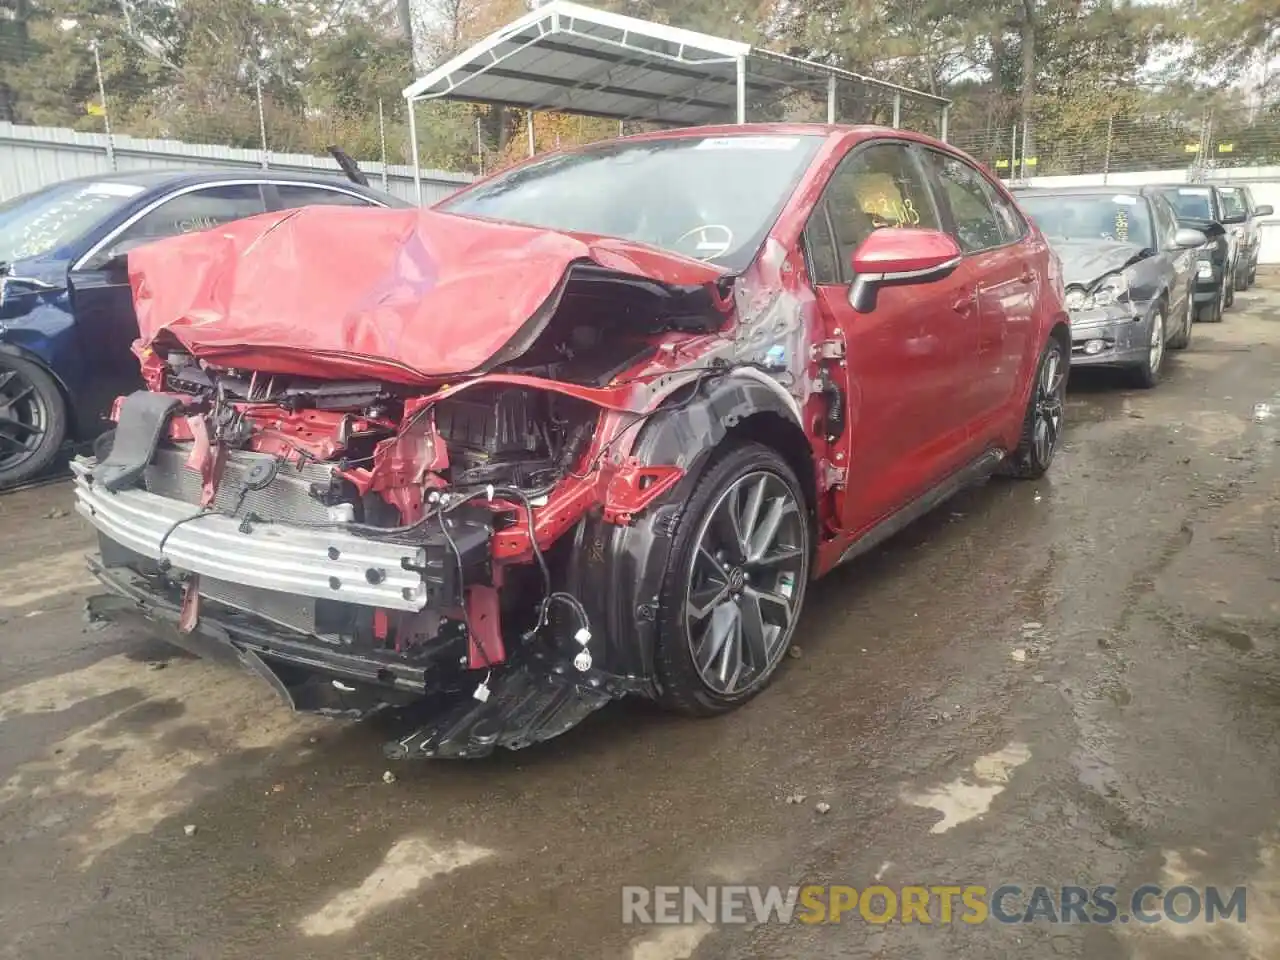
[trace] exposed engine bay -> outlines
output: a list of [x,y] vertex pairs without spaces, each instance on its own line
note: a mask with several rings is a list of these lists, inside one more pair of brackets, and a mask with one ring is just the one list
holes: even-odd
[[780,247],[768,247],[750,278],[644,245],[417,210],[367,211],[314,207],[245,220],[143,246],[128,256],[140,337],[134,347],[147,388],[116,400],[113,429],[74,463],[76,508],[99,532],[99,554],[89,565],[108,592],[89,601],[91,617],[131,621],[203,657],[237,664],[260,676],[296,709],[349,718],[389,712],[408,719],[411,731],[386,745],[389,757],[473,757],[554,737],[617,696],[663,694],[654,659],[674,526],[691,487],[732,428],[789,433],[798,471],[826,490],[842,473],[810,462],[805,423],[831,421],[822,373],[840,351],[811,349],[812,294],[799,298]]
[[[149,389],[118,400],[114,429],[74,465],[79,510],[100,528],[101,556],[94,571],[113,592],[90,603],[94,615],[114,619],[137,617],[165,625],[166,638],[203,656],[236,660],[265,678],[298,709],[354,718],[389,708],[421,708],[424,696],[452,704],[420,730],[387,746],[390,756],[472,756],[553,736],[636,683],[600,669],[592,649],[599,625],[567,585],[576,547],[565,534],[592,509],[603,522],[624,525],[672,488],[684,473],[677,465],[650,467],[611,454],[611,446],[659,409],[637,411],[676,345],[693,356],[719,321],[704,299],[678,295],[659,284],[622,284],[590,272],[519,355],[480,376],[426,390],[389,381],[321,379],[220,366],[162,339],[141,352]],[[663,400],[678,404],[730,369],[722,360],[699,364]],[[619,329],[612,333],[599,321],[610,305]],[[541,664],[536,670],[503,669],[516,662]]]

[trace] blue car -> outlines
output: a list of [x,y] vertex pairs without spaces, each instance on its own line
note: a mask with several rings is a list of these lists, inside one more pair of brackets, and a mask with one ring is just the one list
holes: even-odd
[[138,334],[127,273],[127,251],[148,242],[271,211],[317,204],[404,207],[404,202],[355,182],[270,171],[137,171],[67,180],[0,204],[0,488],[27,481],[50,466],[66,441],[91,439],[101,431],[112,400],[139,384],[138,364],[130,349]]

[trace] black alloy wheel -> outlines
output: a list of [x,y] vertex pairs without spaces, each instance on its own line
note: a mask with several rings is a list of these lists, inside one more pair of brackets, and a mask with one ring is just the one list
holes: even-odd
[[676,531],[663,588],[661,626],[657,654],[662,703],[681,712],[705,715],[723,712],[746,701],[766,685],[777,670],[794,634],[809,577],[811,527],[806,500],[793,471],[775,450],[753,442],[730,449],[709,467],[689,499]]
[[60,391],[50,375],[40,366],[24,358],[0,352],[0,489],[24,482],[38,475],[47,468],[58,454],[66,435],[66,408]]

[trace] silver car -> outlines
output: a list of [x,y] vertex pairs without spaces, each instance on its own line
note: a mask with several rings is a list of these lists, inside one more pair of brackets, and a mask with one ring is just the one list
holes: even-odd
[[1023,210],[1036,222],[1061,260],[1072,331],[1072,366],[1116,366],[1130,370],[1139,385],[1149,388],[1157,384],[1166,349],[1183,349],[1190,341],[1192,321],[1192,289],[1196,268],[1196,250],[1208,241],[1203,232],[1179,227],[1172,207],[1158,193],[1147,189],[1089,187],[1056,189],[1030,188],[1016,193]]

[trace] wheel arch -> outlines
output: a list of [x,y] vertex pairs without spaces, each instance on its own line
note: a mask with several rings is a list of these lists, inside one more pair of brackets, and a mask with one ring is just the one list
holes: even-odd
[[31,363],[37,366],[50,377],[58,390],[67,412],[70,432],[79,437],[78,421],[76,414],[75,395],[61,374],[41,355],[21,345],[7,341],[0,343],[0,354],[6,354]]
[[1063,350],[1064,354],[1064,359],[1069,362],[1071,354],[1071,336],[1069,322],[1062,320],[1058,320],[1051,329],[1049,335],[1052,338],[1057,339]]
[[758,442],[773,449],[793,468],[805,491],[812,525],[816,503],[815,470],[811,446],[797,417],[799,406],[779,382],[768,376],[738,376],[731,371],[708,385],[704,394],[689,404],[674,403],[647,420],[629,454],[643,463],[679,465],[686,473],[674,488],[627,527],[606,523],[600,510],[590,513],[576,526],[566,577],[567,587],[587,609],[593,633],[601,636],[602,667],[637,692],[652,694],[656,689],[654,662],[659,596],[681,510],[706,470],[724,452],[743,443]]

